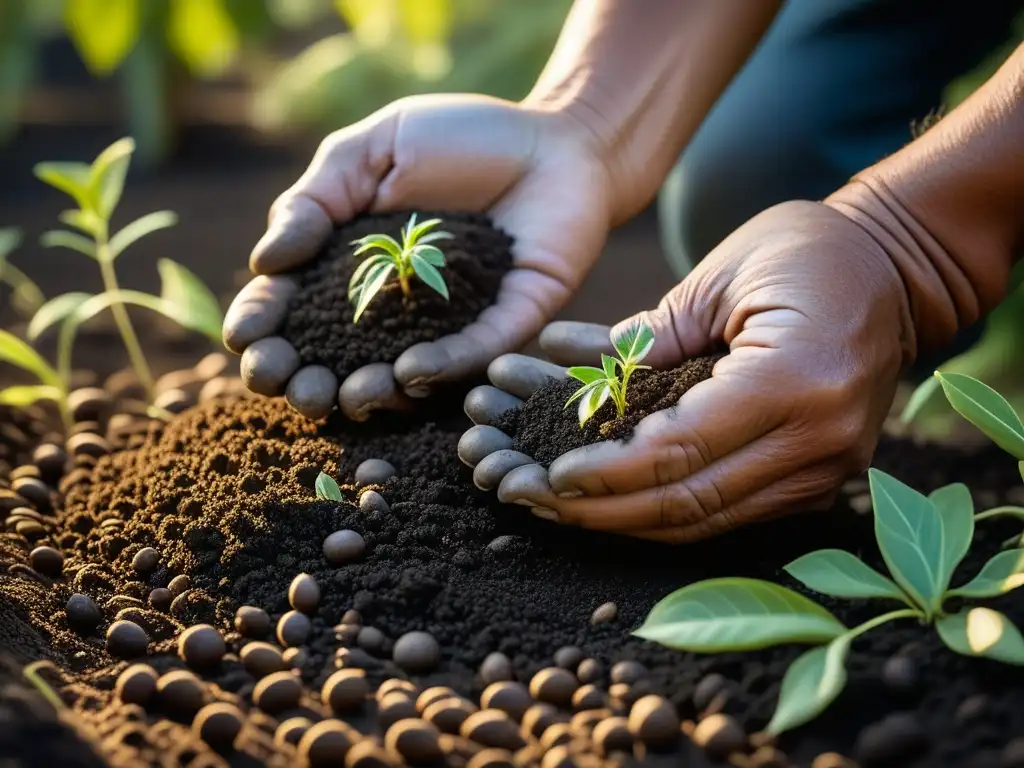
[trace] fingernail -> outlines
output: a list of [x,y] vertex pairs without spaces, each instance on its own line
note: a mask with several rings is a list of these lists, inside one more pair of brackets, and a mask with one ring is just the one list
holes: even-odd
[[581,491],[573,490],[559,493],[557,497],[564,499],[572,499],[581,497],[585,494]]
[[418,386],[414,385],[404,387],[405,394],[414,399],[422,399],[428,397],[431,393],[431,389],[427,386]]
[[535,503],[527,499],[513,499],[510,503],[517,505],[529,507],[533,507]]
[[531,510],[532,514],[542,519],[556,522],[559,521],[559,515],[555,510],[544,507],[533,507]]

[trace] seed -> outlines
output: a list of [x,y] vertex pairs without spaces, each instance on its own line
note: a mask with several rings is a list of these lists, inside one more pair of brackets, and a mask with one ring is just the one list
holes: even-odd
[[381,728],[385,730],[398,721],[417,716],[417,705],[402,691],[395,690],[388,693],[378,699],[378,720]]
[[448,698],[434,702],[423,711],[422,718],[432,724],[442,732],[452,734],[458,734],[462,724],[477,709],[469,702],[460,698]]
[[540,764],[540,768],[580,768],[579,764],[574,759],[571,747],[567,744],[560,744],[547,751],[544,755]]
[[118,697],[123,703],[143,705],[151,698],[156,691],[158,678],[156,672],[149,666],[145,664],[133,664],[127,668],[119,675],[115,687],[115,691]]
[[111,655],[126,658],[130,658],[145,655],[149,642],[149,638],[146,632],[137,624],[131,621],[122,620],[112,623],[106,632],[106,648]]
[[602,720],[613,715],[610,709],[591,709],[578,712],[574,714],[569,722],[571,731],[575,737],[580,738],[589,739],[593,728]]
[[329,719],[315,724],[306,731],[298,743],[298,755],[301,762],[313,768],[341,765],[353,744],[360,740],[360,734],[349,726],[339,720]]
[[529,689],[531,696],[540,701],[546,701],[561,707],[568,707],[578,686],[578,682],[573,674],[564,669],[552,667],[541,670],[531,678]]
[[197,714],[192,725],[193,732],[213,747],[226,748],[232,746],[242,728],[243,716],[240,710],[232,704],[224,702],[219,702],[206,705]]
[[282,615],[277,624],[277,640],[284,646],[296,646],[304,644],[307,640],[312,628],[310,619],[302,613],[293,610]]
[[249,643],[243,647],[240,653],[240,659],[247,671],[255,677],[264,677],[275,672],[283,671],[286,667],[281,652],[277,647],[265,642],[256,641]]
[[397,474],[397,469],[388,461],[381,459],[368,459],[359,464],[355,471],[355,478],[356,484],[361,486],[370,485],[383,485],[391,478]]
[[626,717],[607,717],[594,726],[591,737],[601,754],[607,756],[614,751],[632,752],[633,738],[628,727]]
[[308,615],[314,614],[320,602],[321,594],[319,586],[313,577],[305,573],[300,573],[291,582],[288,593],[289,602],[294,609]]
[[467,768],[516,768],[516,763],[511,752],[507,750],[493,748],[489,748],[479,752],[470,759]]
[[493,709],[484,709],[469,716],[464,722],[460,731],[460,736],[488,747],[496,747],[514,751],[523,747],[526,743],[515,723],[511,720],[505,712]]
[[337,714],[351,711],[361,707],[369,693],[369,687],[364,670],[356,669],[342,669],[332,674],[324,684],[321,693],[321,698],[323,702],[328,704]]
[[84,432],[70,436],[66,442],[66,451],[74,456],[90,456],[99,458],[109,453],[110,449],[109,445],[105,439],[99,435],[89,432]]
[[384,740],[385,749],[397,758],[403,759],[410,764],[429,764],[440,760],[443,755],[439,742],[440,732],[431,724],[416,718],[410,718],[396,722],[388,728]]
[[197,669],[209,668],[219,664],[226,651],[225,641],[218,630],[209,624],[200,624],[191,627],[180,635],[178,645],[178,651],[181,658],[190,666]]
[[241,606],[236,612],[234,620],[234,627],[239,633],[248,638],[261,639],[269,633],[271,628],[271,621],[267,612],[260,608],[253,606]]
[[417,711],[424,712],[432,703],[449,698],[459,698],[453,689],[445,686],[436,686],[424,690],[418,697],[415,703]]
[[39,573],[54,578],[59,578],[62,573],[64,562],[64,557],[60,552],[52,547],[46,546],[40,546],[33,549],[29,556],[30,564],[33,569]]
[[275,731],[273,742],[275,746],[279,748],[286,744],[296,745],[309,728],[313,725],[312,721],[304,717],[293,717],[281,722]]
[[903,655],[897,655],[888,659],[882,667],[882,682],[889,691],[907,699],[913,698],[920,690],[920,675],[917,663],[910,657]]
[[75,593],[69,599],[65,607],[65,611],[69,624],[80,632],[89,632],[96,628],[102,619],[102,615],[98,607],[90,597],[83,594]]
[[414,700],[420,693],[418,687],[410,681],[400,678],[389,678],[382,682],[375,692],[376,700],[381,701],[388,694],[394,692],[400,692]]
[[148,602],[153,609],[162,612],[166,612],[170,607],[173,597],[168,589],[164,588],[155,588],[150,593],[148,597]]
[[642,678],[646,677],[648,673],[646,669],[641,663],[631,660],[617,662],[611,669],[611,683],[625,683],[631,685]]
[[360,632],[362,628],[357,624],[349,624],[343,623],[334,627],[334,633],[336,641],[343,647],[351,647],[357,643]]
[[573,736],[572,730],[570,724],[566,722],[558,722],[547,728],[542,734],[540,738],[540,745],[546,749],[551,749],[560,745],[567,744],[572,740]]
[[175,599],[187,591],[192,588],[192,579],[188,576],[183,574],[172,578],[167,587]]
[[483,692],[480,699],[480,706],[485,709],[497,709],[507,713],[514,721],[519,721],[533,702],[530,694],[525,685],[517,682],[504,681],[491,684]]
[[584,658],[584,652],[575,646],[564,646],[556,651],[554,655],[554,661],[556,666],[571,671],[575,670]]
[[390,513],[390,508],[388,504],[381,494],[373,490],[366,490],[361,493],[359,497],[359,508],[365,515],[372,512],[386,515]]
[[253,701],[261,709],[270,714],[274,714],[296,706],[301,698],[302,686],[297,677],[287,670],[273,673],[265,677],[258,682],[253,692]]
[[680,729],[680,722],[674,706],[661,696],[647,695],[637,700],[631,708],[627,723],[629,729],[634,737],[650,745],[659,745],[671,743],[679,737]]
[[282,656],[283,661],[287,668],[298,669],[302,669],[306,664],[308,660],[308,655],[303,648],[292,647],[285,650]]
[[42,476],[54,479],[59,478],[63,471],[67,460],[67,454],[61,446],[51,443],[46,443],[38,446],[33,453],[33,462],[40,472]]
[[353,609],[348,609],[343,615],[340,623],[350,625],[361,625],[363,621],[361,613],[357,610]]
[[[733,752],[744,748],[746,744],[746,734],[734,718],[724,714],[712,714],[701,721],[695,728],[691,738],[693,742],[706,751],[708,755],[716,759],[723,759],[727,757]],[[636,729],[632,727],[633,717],[631,712],[630,719],[631,729],[636,734]],[[640,704],[642,700],[634,706],[634,712]]]
[[112,404],[112,398],[104,389],[97,387],[83,387],[69,392],[66,404],[74,422],[99,420],[108,412]]
[[720,693],[724,692],[728,684],[727,679],[722,675],[715,673],[711,673],[702,678],[695,688],[692,697],[694,705],[698,712],[705,710]]
[[485,684],[489,684],[501,681],[511,680],[513,676],[513,668],[511,660],[504,654],[500,652],[491,652],[484,660],[479,669],[479,673],[481,678]]
[[595,710],[603,708],[606,703],[606,698],[605,693],[595,685],[590,684],[579,687],[572,696],[572,707],[577,711]]
[[358,632],[356,640],[359,647],[370,653],[379,654],[383,648],[386,638],[383,632],[377,628],[372,626],[364,626]]
[[394,763],[385,750],[371,739],[363,739],[352,746],[346,755],[345,762],[346,768],[391,768]]
[[[811,768],[857,768],[856,764],[847,758],[836,752],[828,752],[819,754],[812,763]],[[1010,762],[1004,759],[1005,768],[1018,768],[1018,762]]]
[[132,567],[135,572],[140,575],[147,575],[153,572],[159,566],[159,553],[152,547],[144,547],[137,552],[132,560]]
[[616,603],[611,602],[607,602],[595,609],[591,618],[591,624],[596,625],[613,621],[616,619],[618,611]]
[[380,666],[381,662],[361,648],[339,648],[335,653],[335,666],[338,668],[351,668],[372,669]]
[[603,679],[605,670],[602,664],[598,660],[591,658],[587,658],[582,661],[577,668],[576,673],[578,680],[583,684],[595,684],[599,682]]
[[392,655],[394,662],[404,669],[411,671],[425,672],[435,667],[440,660],[441,650],[437,641],[430,633],[419,631],[413,631],[403,635],[396,641]]
[[206,691],[201,681],[191,671],[178,669],[168,672],[161,676],[157,682],[157,692],[162,702],[168,707],[186,715],[191,715],[200,709],[206,702]]
[[366,547],[366,542],[362,535],[353,530],[343,529],[330,534],[323,542],[323,553],[327,561],[332,565],[339,566],[356,560],[362,556]]
[[521,730],[523,734],[538,738],[552,725],[563,720],[562,716],[554,705],[546,703],[534,703],[526,710],[521,719]]

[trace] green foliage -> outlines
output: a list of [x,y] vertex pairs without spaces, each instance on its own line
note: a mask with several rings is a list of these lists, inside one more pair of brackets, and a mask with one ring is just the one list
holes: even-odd
[[784,677],[776,711],[767,729],[776,734],[802,725],[817,716],[840,694],[846,682],[845,659],[854,638],[891,620],[914,618],[923,624],[933,623],[946,646],[955,652],[1024,666],[1024,638],[1005,616],[989,608],[967,607],[952,615],[945,612],[944,603],[949,597],[982,598],[1005,594],[1024,583],[1024,551],[1003,552],[993,557],[969,583],[950,590],[950,578],[970,546],[974,531],[974,511],[968,490],[961,484],[946,485],[926,497],[874,468],[869,473],[879,547],[893,578],[888,578],[849,553],[832,549],[808,553],[784,567],[794,579],[816,592],[843,599],[877,598],[902,603],[905,607],[882,614],[849,630],[824,608],[790,589],[757,579],[721,578],[695,583],[674,592],[658,603],[635,634],[679,650],[704,653],[749,650],[792,641],[817,645],[796,659]]
[[348,290],[349,299],[355,307],[353,322],[357,322],[371,301],[394,275],[406,297],[410,294],[409,278],[414,275],[445,299],[449,299],[448,287],[438,269],[446,265],[443,252],[431,243],[453,237],[450,233],[432,230],[441,223],[441,219],[431,219],[417,224],[415,212],[401,231],[402,243],[385,234],[371,234],[350,243],[357,246],[353,256],[372,254],[358,266],[351,277]]
[[25,316],[31,316],[42,306],[45,301],[44,295],[34,281],[9,262],[9,256],[19,245],[21,241],[21,231],[16,228],[0,228],[0,283],[6,283],[11,290],[11,302],[16,311]]
[[955,373],[943,373],[937,371],[935,375],[952,407],[1000,447],[1019,460],[1024,460],[1024,425],[1013,408],[1002,395],[973,377]]
[[320,472],[315,482],[315,491],[317,499],[339,501],[343,499],[340,489],[336,481],[324,472]]
[[620,417],[624,415],[628,404],[626,397],[629,378],[635,370],[650,368],[640,364],[653,347],[655,336],[653,329],[642,320],[638,320],[610,338],[619,359],[604,354],[601,355],[602,367],[579,366],[571,367],[566,371],[569,376],[582,382],[582,386],[566,401],[566,407],[579,399],[578,413],[581,428],[610,397],[613,401]]

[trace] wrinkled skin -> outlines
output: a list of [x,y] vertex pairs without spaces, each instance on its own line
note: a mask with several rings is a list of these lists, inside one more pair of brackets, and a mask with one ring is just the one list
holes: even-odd
[[[545,468],[511,449],[511,439],[486,424],[515,398],[522,401],[550,376],[564,376],[564,368],[519,355],[499,357],[488,369],[492,385],[469,393],[466,411],[477,424],[461,439],[460,457],[475,468],[474,479],[481,488],[496,488],[500,500],[528,506],[536,515],[563,523],[672,542],[690,542],[781,514],[828,507],[845,478],[867,468],[894,395],[901,367],[914,347],[904,286],[888,254],[862,227],[828,204],[798,201],[781,204],[762,213],[734,232],[652,310],[640,314],[655,329],[656,343],[645,363],[664,369],[710,351],[716,341],[726,341],[730,352],[715,365],[712,378],[691,388],[673,408],[644,417],[630,442],[606,441],[570,451]],[[553,323],[540,335],[544,352],[558,365],[595,364],[601,351],[610,352],[608,327],[574,323]]]
[[[226,346],[242,355],[243,378],[255,392],[271,395],[287,391],[289,402],[311,417],[321,417],[338,404],[350,418],[364,420],[373,410],[409,408],[411,397],[425,397],[435,386],[481,372],[495,356],[520,347],[540,330],[567,301],[594,263],[609,229],[610,185],[606,168],[590,148],[594,141],[569,118],[486,97],[431,95],[400,100],[360,122],[327,136],[303,176],[272,204],[267,231],[251,253],[250,266],[257,277],[241,291],[227,314],[224,332]],[[328,379],[320,370],[295,382],[298,361],[282,347],[278,331],[295,282],[284,274],[314,257],[334,227],[361,213],[403,210],[482,210],[514,238],[514,268],[504,279],[496,302],[460,333],[411,347],[392,364],[381,362],[355,372],[344,382]]]

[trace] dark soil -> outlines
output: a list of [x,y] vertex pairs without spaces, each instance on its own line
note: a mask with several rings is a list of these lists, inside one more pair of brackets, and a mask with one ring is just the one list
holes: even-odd
[[353,308],[348,299],[349,280],[355,269],[368,255],[354,258],[351,242],[371,233],[386,233],[400,241],[400,229],[409,219],[410,212],[362,216],[337,229],[321,255],[306,269],[296,274],[301,286],[291,305],[282,333],[298,350],[303,365],[318,364],[329,366],[342,380],[359,367],[374,362],[392,362],[410,346],[462,330],[496,299],[502,278],[512,268],[511,237],[493,228],[485,215],[470,213],[418,213],[418,220],[442,218],[438,228],[455,236],[437,243],[446,256],[446,266],[440,269],[450,292],[449,302],[415,277],[411,279],[411,296],[405,298],[397,281],[385,286],[354,325]]
[[632,373],[627,388],[627,408],[624,416],[618,418],[614,404],[610,399],[580,428],[575,403],[566,408],[566,402],[581,385],[576,379],[553,381],[533,394],[520,409],[507,411],[493,425],[514,437],[514,449],[530,456],[545,466],[568,451],[606,439],[629,440],[637,423],[648,415],[674,406],[687,390],[710,376],[719,355],[693,359],[679,368],[666,371],[643,369]]

